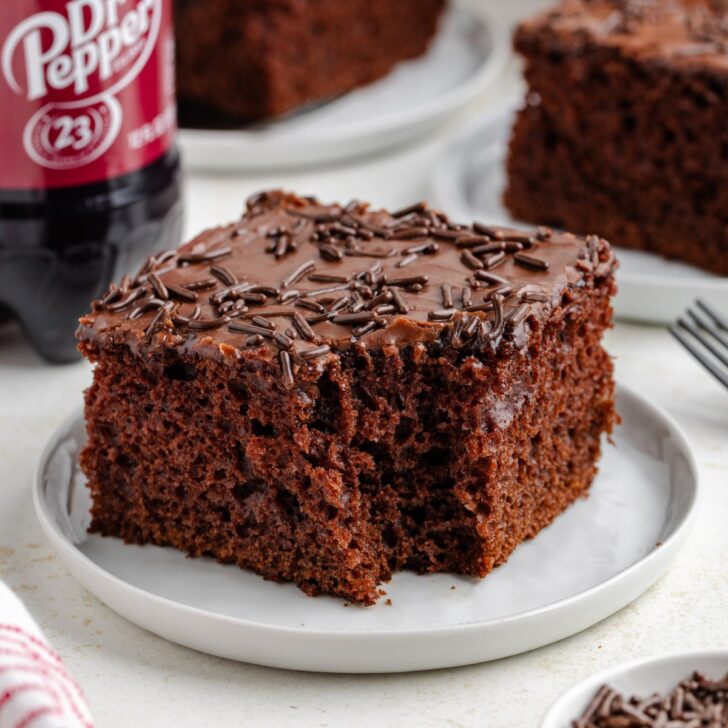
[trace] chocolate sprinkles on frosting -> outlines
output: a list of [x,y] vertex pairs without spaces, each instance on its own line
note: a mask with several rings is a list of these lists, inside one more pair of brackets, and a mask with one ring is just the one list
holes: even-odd
[[[427,318],[425,325],[436,326],[458,346],[494,348],[510,327],[523,326],[534,307],[548,302],[550,295],[539,287],[514,283],[506,276],[491,271],[510,261],[536,275],[549,270],[549,251],[558,237],[545,227],[531,234],[476,223],[470,227],[455,224],[420,202],[392,213],[369,213],[364,204],[322,206],[315,201],[265,193],[249,199],[243,224],[199,237],[192,248],[164,252],[146,261],[135,278],[126,277],[94,303],[94,310],[116,314],[131,321],[149,317],[143,331],[148,343],[160,332],[181,339],[217,329],[239,337],[239,350],[268,346],[277,348],[283,383],[291,387],[297,366],[330,353],[332,344],[319,326],[349,327],[352,341],[360,340],[415,310]],[[270,256],[272,271],[293,253],[311,249],[311,257],[283,275],[278,286],[256,279],[255,271],[232,267],[223,260],[234,254],[229,239],[246,236],[245,245],[256,245],[256,234]],[[573,268],[585,276],[611,273],[612,256],[597,236],[590,236]],[[420,263],[425,256],[437,267],[437,259],[446,249],[463,270],[427,293],[430,278]],[[281,210],[274,224],[255,229],[256,218],[270,210]],[[374,258],[349,274],[354,259]],[[187,282],[174,271],[194,269],[194,276]],[[482,289],[482,301],[472,300],[475,289]]]

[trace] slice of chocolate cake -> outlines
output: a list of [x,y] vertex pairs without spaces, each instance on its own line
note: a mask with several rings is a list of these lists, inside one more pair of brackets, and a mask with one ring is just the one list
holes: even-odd
[[251,2],[247,0],[175,0],[175,17],[177,52],[177,87],[183,125],[242,123],[278,116],[302,105],[334,97],[376,80],[390,72],[397,63],[424,54],[435,32],[446,0],[337,0],[333,2],[317,2],[313,0],[270,0],[266,2]]
[[565,0],[557,8],[523,24],[516,33],[515,46],[525,58],[529,89],[526,106],[519,116],[511,139],[506,205],[517,218],[540,224],[548,224],[583,233],[597,232],[620,246],[645,250],[693,264],[722,275],[728,275],[728,16],[728,4],[717,0]]
[[601,437],[614,424],[612,364],[600,341],[611,320],[614,260],[608,244],[598,237],[580,238],[543,229],[530,233],[481,225],[461,226],[420,204],[394,213],[370,210],[365,204],[329,205],[275,191],[252,198],[240,222],[205,232],[183,247],[151,258],[138,275],[111,288],[80,323],[81,351],[96,364],[93,384],[85,396],[88,442],[81,459],[93,497],[92,531],[134,542],[175,546],[193,556],[205,555],[254,570],[269,579],[293,581],[309,594],[329,593],[369,605],[377,599],[378,585],[400,569],[484,576],[586,491],[595,475]]

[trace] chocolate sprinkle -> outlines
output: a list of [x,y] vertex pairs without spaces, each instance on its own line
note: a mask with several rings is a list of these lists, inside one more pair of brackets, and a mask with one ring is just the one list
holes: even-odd
[[531,309],[527,304],[524,303],[514,309],[512,309],[508,316],[508,320],[513,326],[517,326],[521,324],[525,319],[528,315]]
[[423,254],[431,254],[435,253],[439,251],[439,247],[437,243],[428,242],[410,246],[404,249],[403,253],[409,255],[422,253]]
[[295,312],[292,317],[293,322],[302,338],[311,341],[315,339],[316,335],[313,329],[303,316],[296,312]]
[[282,378],[285,386],[289,388],[293,386],[295,382],[293,374],[290,354],[283,348],[279,353],[279,359],[281,370]]
[[308,280],[313,282],[334,283],[347,283],[349,279],[344,276],[336,275],[325,274],[315,273],[307,276]]
[[418,260],[419,256],[413,253],[403,258],[396,264],[398,268],[403,268],[413,263]]
[[460,237],[462,237],[462,233],[458,231],[450,230],[436,229],[438,230],[431,230],[430,233],[434,238],[446,241],[454,242]]
[[428,228],[424,227],[411,227],[400,230],[389,235],[387,239],[394,240],[404,240],[426,236],[429,233]]
[[298,299],[301,294],[299,290],[291,289],[291,290],[281,293],[278,299],[278,303],[288,303],[297,299]]
[[396,289],[392,289],[392,301],[395,307],[397,312],[401,314],[406,314],[409,310],[400,291]]
[[379,294],[369,301],[368,306],[370,309],[382,303],[388,303],[392,301],[393,295],[392,290],[386,290]]
[[180,255],[178,259],[182,263],[196,263],[213,261],[227,256],[232,254],[232,249],[228,246],[226,246],[221,248],[203,253],[197,254],[188,254]]
[[136,301],[145,295],[143,288],[136,288],[129,293],[124,299],[108,306],[108,310],[112,312],[119,312],[124,310],[130,306]]
[[165,285],[156,273],[149,273],[147,276],[147,280],[151,285],[155,295],[162,300],[167,300],[169,297],[168,291]]
[[320,246],[319,250],[322,257],[323,258],[330,261],[338,261],[343,259],[344,253],[338,248],[333,245],[329,244],[324,244]]
[[250,319],[255,325],[260,326],[266,329],[271,330],[275,330],[275,325],[269,321],[265,318],[259,315],[255,315]]
[[449,321],[453,317],[456,312],[456,309],[452,308],[450,309],[436,310],[428,312],[428,318],[431,320],[444,320]]
[[376,329],[377,325],[375,321],[371,321],[359,327],[353,329],[352,333],[357,337],[361,337],[367,334]]
[[290,215],[296,216],[311,220],[318,223],[323,222],[332,222],[338,220],[342,214],[340,213],[320,212],[314,213],[293,208],[286,208],[286,212]]
[[449,309],[454,306],[452,292],[452,285],[448,282],[444,282],[441,286],[443,304],[444,308]]
[[472,253],[468,250],[464,250],[461,256],[461,259],[464,265],[465,265],[472,270],[482,269],[484,267],[484,263],[480,260]]
[[190,320],[188,325],[190,329],[199,330],[208,330],[221,327],[230,321],[229,317],[225,316],[222,317],[206,319]]
[[331,302],[327,308],[327,312],[332,313],[339,311],[347,307],[351,300],[349,296],[343,296],[338,298]]
[[205,290],[213,288],[217,285],[217,280],[214,278],[205,278],[207,279],[202,279],[188,283],[183,284],[183,288],[184,288],[190,291],[194,291]]
[[178,286],[171,283],[166,283],[166,289],[170,297],[178,299],[187,302],[196,302],[199,296],[194,292],[185,287]]
[[471,316],[462,331],[462,335],[469,339],[474,336],[478,327],[480,323],[480,319],[476,316]]
[[325,311],[325,307],[318,302],[307,298],[297,298],[295,304],[298,307],[304,308],[313,311],[317,313],[322,313]]
[[333,322],[337,324],[348,324],[346,325],[365,323],[373,320],[375,315],[370,311],[361,311],[361,312],[345,314],[339,314],[333,318]]
[[493,310],[493,303],[489,301],[478,304],[473,304],[465,307],[463,310],[467,312],[488,311]]
[[287,288],[303,278],[306,274],[311,272],[315,269],[316,265],[315,261],[309,260],[296,268],[286,277],[282,280],[281,288]]
[[495,228],[478,222],[474,222],[472,226],[475,231],[490,238],[495,239],[503,239],[503,233]]
[[234,274],[225,267],[212,265],[210,269],[210,273],[219,279],[224,284],[227,286],[232,286],[238,283],[238,280]]
[[395,286],[406,287],[416,285],[423,285],[427,283],[429,279],[425,274],[420,276],[414,276],[407,278],[398,278],[386,279],[386,284],[390,286]]
[[502,277],[492,273],[485,271],[476,271],[474,274],[476,278],[485,282],[491,285],[508,285],[509,281]]
[[498,266],[505,262],[506,258],[506,253],[503,251],[484,257],[483,262],[483,266],[489,270]]
[[427,209],[427,204],[424,202],[419,202],[412,205],[402,208],[391,213],[392,218],[402,218],[414,213],[422,212]]
[[129,313],[127,317],[130,320],[134,320],[141,317],[145,312],[151,309],[157,309],[162,306],[164,302],[159,299],[151,298],[143,302]]
[[306,361],[321,357],[329,353],[332,349],[327,345],[323,345],[310,349],[301,351],[298,356],[301,360]]
[[145,332],[145,338],[150,339],[160,326],[170,314],[171,309],[171,305],[170,303],[160,306]]
[[267,328],[239,321],[230,321],[227,328],[231,331],[263,336],[266,338],[272,338],[272,331]]
[[278,332],[273,332],[273,338],[279,345],[285,349],[289,350],[293,348],[294,342],[290,337],[285,334]]
[[470,252],[474,255],[482,255],[490,253],[499,252],[505,250],[506,243],[501,242],[491,242],[471,248]]
[[522,253],[515,253],[513,257],[514,262],[526,268],[537,271],[544,271],[548,269],[549,265],[547,261]]
[[457,247],[472,248],[479,247],[488,242],[489,238],[480,236],[475,236],[471,234],[462,234],[455,240]]
[[546,293],[538,291],[522,291],[519,296],[519,300],[525,303],[529,303],[544,302],[548,301],[548,297]]

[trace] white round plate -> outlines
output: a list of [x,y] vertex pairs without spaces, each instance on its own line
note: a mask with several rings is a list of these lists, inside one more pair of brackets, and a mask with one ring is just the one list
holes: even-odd
[[108,606],[136,624],[179,644],[227,658],[289,669],[338,672],[395,672],[450,667],[499,658],[536,648],[584,630],[633,601],[663,573],[688,535],[697,496],[697,469],[686,438],[670,418],[641,397],[623,387],[619,389],[618,406],[622,421],[605,453],[589,498],[580,499],[537,537],[519,547],[506,564],[481,581],[447,574],[421,576],[402,572],[384,587],[388,595],[372,608],[356,607],[331,597],[306,597],[295,585],[270,583],[253,573],[206,559],[189,559],[172,548],[125,545],[120,540],[87,534],[89,496],[77,463],[85,432],[80,413],[75,414],[56,434],[42,455],[34,491],[35,507],[43,529],[76,579]]
[[683,680],[688,679],[696,669],[717,680],[722,679],[728,672],[728,649],[721,650],[696,651],[660,657],[652,657],[614,666],[584,680],[571,688],[556,701],[548,711],[541,724],[541,728],[565,728],[581,716],[600,687],[606,684],[628,697],[634,695],[647,697],[655,693],[665,694],[670,692]]
[[490,21],[473,7],[456,4],[444,15],[440,29],[427,53],[420,58],[399,64],[390,74],[378,81],[323,104],[309,107],[287,117],[265,124],[234,130],[181,129],[179,138],[186,165],[191,168],[241,171],[275,169],[332,162],[373,153],[401,144],[432,129],[480,95],[501,70],[508,56],[506,34],[496,32]]
[[[465,128],[443,151],[432,172],[433,202],[455,219],[465,221],[476,219],[495,224],[528,225],[513,219],[501,203],[506,181],[505,157],[513,119],[515,103],[510,103]],[[716,276],[692,266],[668,260],[654,254],[617,248],[620,267],[617,273],[618,291],[614,306],[618,318],[654,323],[671,323],[697,298],[702,298],[719,308],[728,309],[728,278]]]

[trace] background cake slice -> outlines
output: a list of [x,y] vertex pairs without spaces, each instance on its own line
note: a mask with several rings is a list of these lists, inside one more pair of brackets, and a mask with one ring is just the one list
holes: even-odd
[[423,54],[435,33],[445,0],[339,0],[333,3],[310,0],[271,0],[265,3],[246,0],[175,0],[175,17],[177,52],[177,86],[182,121],[187,125],[214,122],[242,123],[278,116],[302,105],[334,97],[376,80],[390,72],[397,63]]
[[511,143],[505,204],[517,218],[536,223],[549,224],[582,233],[597,232],[619,246],[641,249],[697,265],[721,275],[728,275],[728,20],[725,4],[700,0],[666,0],[660,2],[637,0],[565,0],[557,8],[519,26],[514,45],[526,60],[525,73],[529,88],[526,107],[518,115]]
[[272,191],[252,198],[241,221],[203,233],[182,248],[150,259],[137,277],[114,286],[81,321],[78,335],[83,353],[95,364],[94,383],[85,396],[88,442],[81,459],[93,497],[92,531],[133,542],[171,545],[193,556],[205,555],[254,570],[269,579],[293,581],[309,594],[329,593],[369,605],[377,599],[379,585],[400,569],[484,576],[526,538],[532,537],[588,488],[596,472],[601,437],[614,423],[612,364],[600,341],[611,320],[614,260],[608,244],[601,238],[456,224],[422,204],[390,214],[359,203],[324,205],[315,200]]

